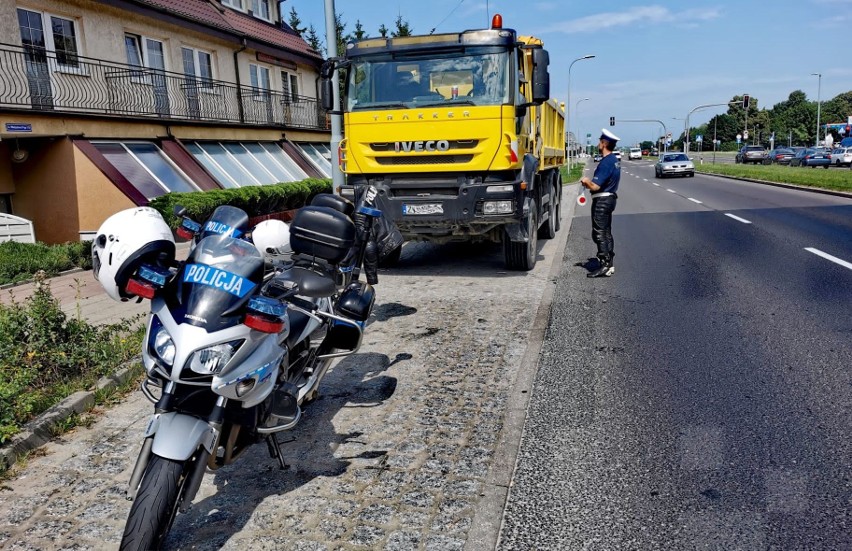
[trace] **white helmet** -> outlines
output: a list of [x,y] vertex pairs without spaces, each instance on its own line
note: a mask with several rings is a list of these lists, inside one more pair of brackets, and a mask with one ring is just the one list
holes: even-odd
[[138,207],[121,211],[107,218],[98,230],[92,246],[93,273],[110,297],[117,301],[133,297],[125,289],[128,280],[143,261],[155,264],[172,263],[175,257],[175,241],[170,229],[158,211],[149,207]]
[[252,240],[255,246],[262,255],[267,259],[283,256],[288,256],[292,254],[292,250],[290,244],[290,236],[289,225],[282,221],[271,219],[260,222],[256,225],[252,232]]

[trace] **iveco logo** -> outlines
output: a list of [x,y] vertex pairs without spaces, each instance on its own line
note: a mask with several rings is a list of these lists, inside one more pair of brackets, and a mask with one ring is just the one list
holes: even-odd
[[431,140],[427,141],[419,141],[395,142],[395,150],[397,153],[402,152],[444,151],[448,151],[450,146],[447,140]]

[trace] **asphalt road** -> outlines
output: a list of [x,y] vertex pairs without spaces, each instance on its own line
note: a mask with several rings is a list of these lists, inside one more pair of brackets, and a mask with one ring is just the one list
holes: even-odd
[[613,278],[589,280],[579,263],[594,255],[588,207],[576,209],[559,279],[502,528],[498,549],[852,549],[852,199],[703,176],[658,181],[649,162],[623,162],[620,196],[614,220],[616,274]]

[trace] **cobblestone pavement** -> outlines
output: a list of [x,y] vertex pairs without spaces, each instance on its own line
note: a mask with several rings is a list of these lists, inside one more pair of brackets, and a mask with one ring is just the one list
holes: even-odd
[[[556,240],[539,243],[541,254],[536,270],[526,273],[504,271],[500,246],[407,244],[399,267],[380,273],[376,307],[359,353],[336,363],[322,384],[320,399],[307,408],[299,427],[281,438],[289,470],[280,470],[263,445],[255,446],[234,464],[207,475],[190,511],[177,517],[166,545],[167,549],[450,550],[465,549],[478,510],[496,505],[479,503],[490,494],[489,470],[502,461],[513,461],[518,439],[501,444],[504,417],[516,380],[537,365],[523,360],[541,298],[551,284],[551,264],[560,265],[570,215],[563,213],[563,228]],[[40,454],[30,458],[18,477],[6,482],[0,491],[0,547],[8,549],[116,549],[130,505],[123,496],[152,406],[136,391],[123,403],[107,411],[91,428],[80,428],[45,446]],[[494,518],[487,519],[495,542],[505,490]]]

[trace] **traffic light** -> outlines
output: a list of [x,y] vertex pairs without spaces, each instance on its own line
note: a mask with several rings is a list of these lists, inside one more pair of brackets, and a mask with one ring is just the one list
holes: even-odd
[[750,101],[750,99],[749,95],[744,95],[743,98],[743,107],[744,109],[748,109]]
[[615,126],[615,117],[610,117],[610,123],[609,121],[610,126]]

